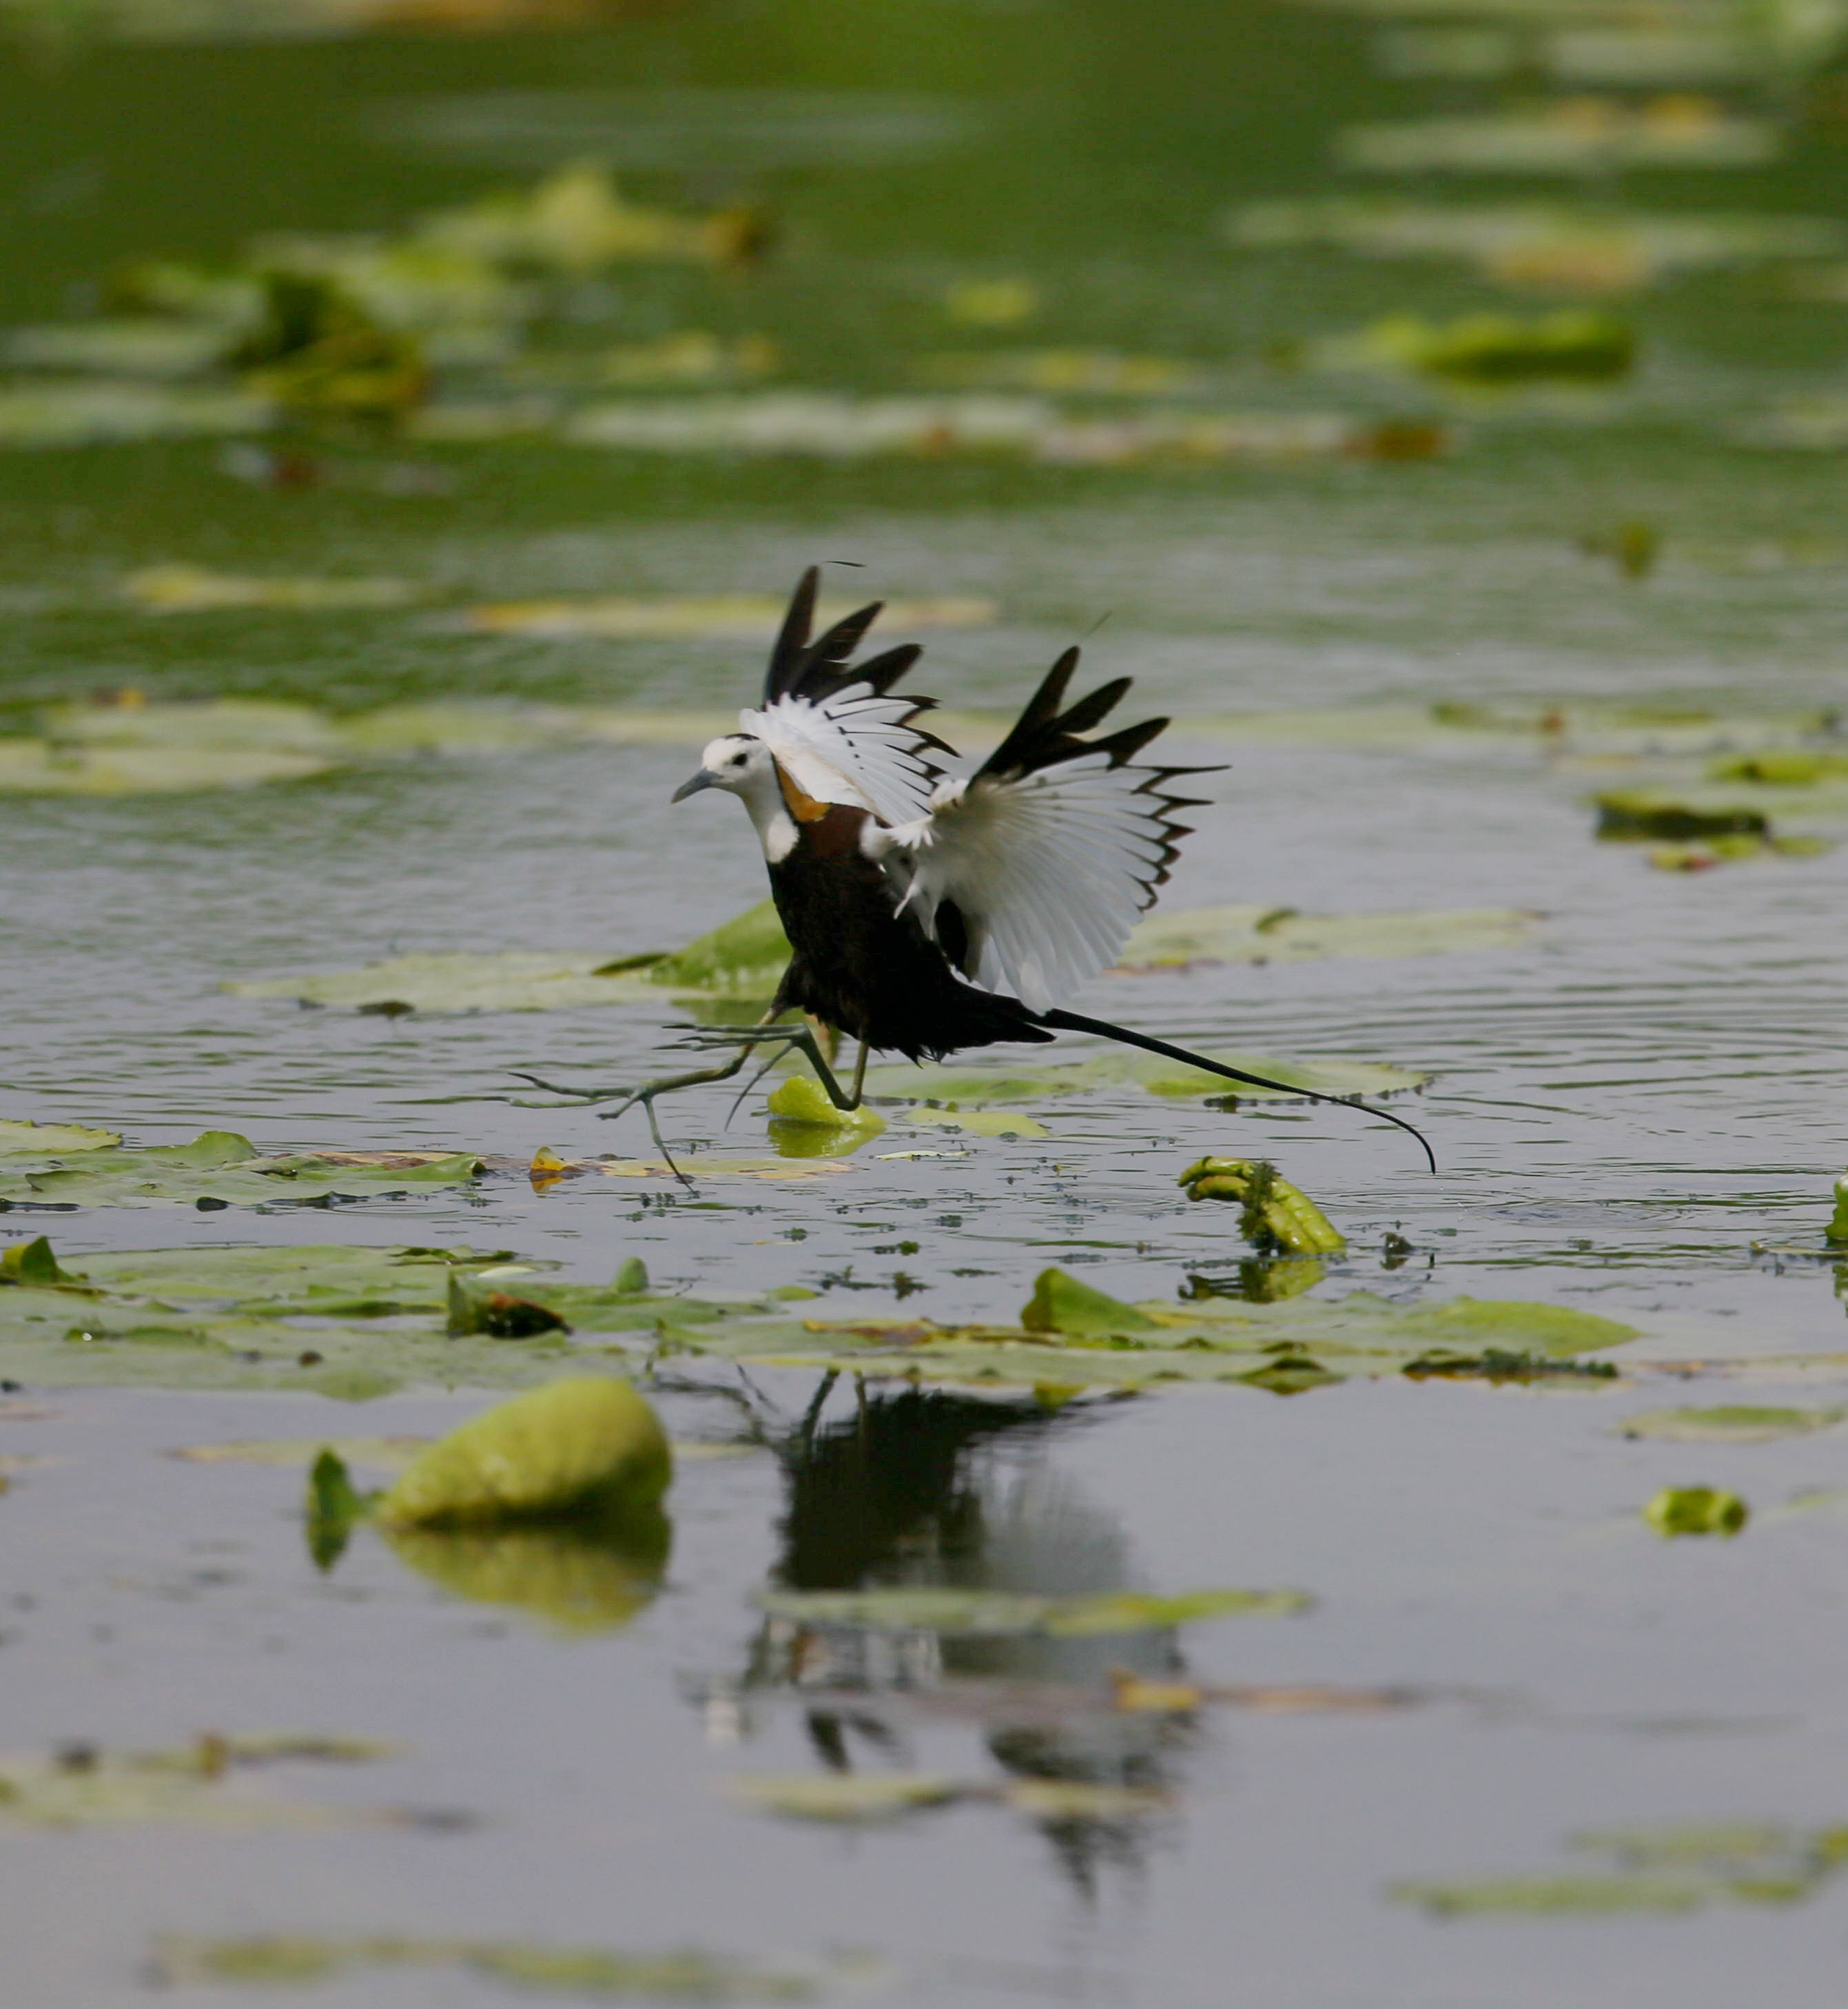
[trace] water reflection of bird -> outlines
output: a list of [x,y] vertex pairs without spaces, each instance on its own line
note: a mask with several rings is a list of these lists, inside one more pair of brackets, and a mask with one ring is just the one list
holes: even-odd
[[[786,1506],[775,1576],[781,1589],[809,1591],[932,1586],[1061,1597],[1120,1590],[1131,1578],[1131,1561],[1121,1529],[1036,1459],[1020,1465],[996,1453],[1035,1446],[1058,1421],[1043,1407],[917,1389],[863,1398],[851,1418],[793,1436],[784,1447]],[[1021,1780],[1159,1793],[1168,1786],[1174,1756],[1191,1740],[1191,1725],[1172,1715],[1120,1712],[1111,1706],[1113,1674],[1173,1681],[1183,1667],[1172,1628],[1100,1637],[977,1636],[830,1628],[823,1634],[773,1619],[754,1641],[745,1688],[793,1691],[805,1699],[804,1725],[815,1753],[830,1770],[853,1770],[860,1754],[890,1763],[907,1720],[972,1721],[1005,1772]],[[1135,1861],[1147,1823],[1131,1816],[1053,1809],[1040,1824],[1065,1870],[1088,1895],[1106,1862]]]
[[[770,658],[761,707],[741,714],[741,730],[707,745],[700,768],[674,799],[715,788],[740,796],[757,831],[792,958],[757,1027],[703,1029],[683,1043],[737,1050],[728,1061],[620,1091],[617,1115],[671,1090],[735,1075],[758,1046],[804,1051],[837,1109],[858,1107],[869,1051],[897,1051],[914,1061],[1007,1041],[1043,1042],[1067,1029],[1132,1046],[1239,1083],[1308,1093],[1137,1032],[1063,1009],[1059,1002],[1110,966],[1166,879],[1186,828],[1175,817],[1198,800],[1170,792],[1175,781],[1206,770],[1152,765],[1138,758],[1168,723],[1159,718],[1089,737],[1131,689],[1123,677],[1067,703],[1078,650],[1064,652],[996,752],[968,780],[949,778],[939,756],[954,751],[914,721],[933,701],[892,693],[922,651],[907,644],[854,664],[851,660],[881,608],[871,604],[810,639],[819,575],[812,567],[798,583]],[[832,1027],[860,1042],[850,1089],[837,1082],[812,1028]],[[795,1010],[810,1023],[773,1029],[770,1022]],[[1420,1136],[1404,1118],[1375,1110],[1390,1122]]]

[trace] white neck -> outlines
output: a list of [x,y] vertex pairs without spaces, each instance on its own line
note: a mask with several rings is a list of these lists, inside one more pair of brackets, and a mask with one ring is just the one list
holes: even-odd
[[799,832],[788,810],[774,768],[752,776],[735,792],[739,795],[756,828],[767,863],[780,864],[794,848]]

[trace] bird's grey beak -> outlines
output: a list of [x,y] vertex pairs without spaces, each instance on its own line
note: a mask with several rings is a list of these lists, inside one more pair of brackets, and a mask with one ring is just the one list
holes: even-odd
[[699,792],[713,786],[713,778],[709,772],[703,769],[675,790],[671,799],[672,803],[677,803]]

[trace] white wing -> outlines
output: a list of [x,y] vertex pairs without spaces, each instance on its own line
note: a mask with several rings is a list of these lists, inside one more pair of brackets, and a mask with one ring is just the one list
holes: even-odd
[[[1067,758],[1028,773],[943,783],[932,797],[929,817],[881,836],[882,863],[926,930],[982,987],[1011,993],[1035,1011],[1047,1010],[1113,962],[1139,916],[1152,902],[1184,831],[1170,820],[1180,799],[1158,792],[1171,771],[1131,766],[1102,749]],[[966,948],[939,909],[952,903],[962,919]]]
[[760,710],[745,710],[740,715],[740,731],[762,739],[794,785],[815,801],[864,806],[887,824],[908,823],[925,813],[943,767],[933,756],[938,742],[907,722],[920,708],[915,699],[880,695],[869,683],[851,684],[820,701],[798,696],[778,696]]

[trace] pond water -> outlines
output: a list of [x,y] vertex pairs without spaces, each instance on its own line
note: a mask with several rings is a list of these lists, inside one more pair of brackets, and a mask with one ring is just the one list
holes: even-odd
[[[1053,1267],[1174,1315],[1273,1298],[1278,1362],[1338,1356],[1343,1303],[1521,1300],[1634,1331],[1613,1373],[1498,1380],[1398,1368],[1099,1394],[1095,1351],[985,1382],[657,1351],[671,1305],[621,1334],[575,1320],[599,1368],[627,1364],[680,1444],[668,1558],[531,1532],[469,1551],[394,1546],[365,1526],[321,1569],[303,1538],[306,1456],[317,1443],[381,1483],[405,1454],[528,1376],[483,1344],[479,1374],[349,1303],[278,1330],[347,1381],[158,1344],[152,1327],[48,1352],[0,1304],[0,1841],[12,2000],[323,2002],[1057,1999],[1191,2009],[1713,2009],[1824,2000],[1841,1965],[1843,1295],[1824,1231],[1843,1157],[1848,151],[1832,41],[1719,9],[1201,9],[1166,0],[638,8],[548,33],[327,33],[339,23],[208,10],[0,13],[0,1118],[102,1127],[147,1146],[229,1130],[270,1156],[467,1152],[485,1169],[313,1205],[219,1205],[211,1174],[123,1205],[18,1183],[1,1242],[46,1235],[67,1271],[127,1251],[508,1251],[543,1281],[606,1285],[630,1258],[660,1297],[774,1305],[802,1328],[1013,1327]],[[1159,912],[1229,905],[1305,916],[1493,911],[1448,953],[1238,953],[1099,980],[1078,1006],[1207,1051],[1416,1069],[1433,1178],[1409,1139],[1362,1114],[1151,1095],[1133,1080],[997,1104],[1032,1120],[972,1132],[882,1100],[890,1128],[848,1155],[779,1156],[759,1091],[663,1104],[691,1190],[655,1165],[642,1114],[529,1093],[518,1069],[597,1085],[658,1069],[681,1012],[634,985],[547,1012],[312,1008],[226,988],[423,955],[607,961],[676,948],[763,897],[744,819],[718,798],[666,799],[756,682],[774,601],[808,563],[927,655],[912,678],[979,748],[1070,641],[1170,714],[1178,758],[1223,764]],[[372,234],[598,160],[649,214],[731,218],[730,246],[619,257],[528,245],[474,317],[412,294],[433,380],[393,427],[211,362],[211,311],[150,314],[148,260],[210,273],[313,260],[264,239]],[[1286,1613],[1103,1630],[802,1622],[780,1593],[948,1587],[1049,1600],[1220,1589],[1301,1591]],[[1326,1210],[1349,1253],[1305,1281],[1177,1183],[1208,1152],[1269,1160]],[[1739,1494],[1734,1536],[1663,1540],[1641,1510],[1665,1486]],[[632,1156],[632,1176],[529,1176],[540,1148]],[[1648,795],[1641,842],[1597,842],[1598,795]],[[349,1763],[236,1744],[267,1734],[377,1741]],[[1680,824],[1664,805],[1768,817],[1772,844]],[[1623,1428],[1661,1410],[1742,1406],[1780,1419]],[[125,1753],[191,1751],[154,1805]]]

